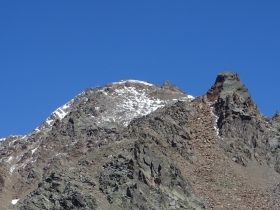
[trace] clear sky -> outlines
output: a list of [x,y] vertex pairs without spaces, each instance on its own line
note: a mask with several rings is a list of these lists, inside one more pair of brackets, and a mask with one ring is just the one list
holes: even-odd
[[187,93],[197,96],[201,96],[212,86],[218,73],[225,70],[230,70],[238,73],[260,109],[266,115],[271,117],[276,110],[280,110],[280,0],[215,0],[211,1],[189,0],[144,0],[138,1],[132,0],[84,1],[60,0],[39,1],[35,0],[0,0],[0,69],[1,73],[0,92],[1,99],[0,112],[0,136],[5,137],[11,134],[28,134],[49,116],[51,112],[68,101],[88,87],[101,86],[107,83],[124,79],[135,79],[149,81],[155,84],[163,84],[164,80],[169,80]]

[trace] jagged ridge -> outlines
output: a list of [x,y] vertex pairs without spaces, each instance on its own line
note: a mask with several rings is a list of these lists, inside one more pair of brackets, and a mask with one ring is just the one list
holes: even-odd
[[[48,121],[47,125],[21,139],[9,137],[2,143],[2,160],[0,169],[1,201],[6,208],[12,205],[7,201],[17,202],[15,209],[212,209],[224,209],[225,205],[229,209],[277,209],[280,192],[279,182],[280,127],[277,112],[272,120],[261,114],[246,88],[237,74],[230,72],[223,72],[218,75],[215,83],[203,97],[191,98],[167,81],[161,88],[148,83],[131,80],[108,84],[102,87],[88,89],[74,99],[65,109],[68,113],[64,117],[54,114],[53,121]],[[14,165],[13,172],[8,172]],[[8,178],[14,183],[9,183]]]

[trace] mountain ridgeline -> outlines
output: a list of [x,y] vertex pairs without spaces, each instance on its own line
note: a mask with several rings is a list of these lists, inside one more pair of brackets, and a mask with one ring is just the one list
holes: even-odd
[[108,84],[103,87],[89,88],[55,111],[40,125],[29,134],[24,136],[12,135],[6,138],[0,139],[0,209],[29,210],[47,209],[52,210],[74,209],[89,210],[118,210],[133,209],[138,210],[199,209],[280,209],[280,115],[277,111],[272,118],[265,117],[258,109],[246,87],[236,73],[223,72],[218,75],[214,84],[202,97],[192,97],[167,81],[161,86],[135,80],[126,80]]

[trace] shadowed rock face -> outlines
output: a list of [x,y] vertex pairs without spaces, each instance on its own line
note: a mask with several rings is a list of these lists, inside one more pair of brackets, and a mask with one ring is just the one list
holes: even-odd
[[215,83],[207,92],[204,96],[204,100],[211,103],[215,103],[215,111],[219,118],[218,125],[221,126],[221,121],[226,118],[230,116],[234,118],[236,117],[240,117],[243,119],[250,119],[252,115],[258,113],[259,115],[259,111],[256,105],[253,101],[249,93],[247,88],[242,83],[238,74],[231,72],[221,72],[217,77]]
[[[172,105],[168,110],[163,109],[153,115],[135,119],[128,127],[118,134],[117,142],[113,142],[109,145],[101,147],[95,150],[88,150],[85,155],[80,156],[77,164],[74,160],[66,162],[72,155],[72,153],[57,156],[50,162],[49,166],[44,168],[45,172],[42,179],[37,188],[29,194],[27,198],[18,204],[15,209],[28,209],[98,209],[152,209],[156,210],[169,209],[205,209],[205,205],[192,188],[188,178],[187,174],[183,174],[179,168],[171,158],[165,154],[172,151],[187,160],[191,152],[191,146],[186,144],[190,137],[186,128],[181,127],[188,122],[189,109],[184,102],[178,102],[178,105]],[[99,196],[93,196],[92,192],[99,192]],[[106,207],[102,206],[105,202]]]
[[100,188],[103,193],[107,194],[109,202],[111,203],[114,209],[168,209],[172,208],[191,209],[204,209],[204,205],[200,199],[194,194],[190,185],[183,177],[179,169],[171,162],[157,154],[149,148],[137,142],[134,146],[133,152],[130,157],[124,154],[120,154],[111,161],[107,163],[103,166],[105,170],[101,174],[99,178]]
[[250,160],[255,159],[262,164],[264,163],[273,166],[277,172],[280,172],[279,151],[280,146],[279,141],[280,141],[279,126],[280,118],[278,112],[270,119],[261,114],[256,105],[253,101],[246,87],[242,83],[238,75],[231,72],[223,72],[218,75],[215,83],[203,98],[213,104],[215,114],[218,116],[217,125],[219,129],[219,133],[223,140],[220,143],[227,153],[234,161],[243,165],[247,165]]
[[82,177],[81,180],[75,180],[75,176],[72,175],[70,171],[64,170],[58,170],[52,173],[44,180],[38,184],[38,188],[30,194],[28,199],[25,199],[23,203],[18,206],[17,209],[23,209],[21,210],[32,209],[80,209],[93,210],[97,209],[96,199],[92,196],[88,189],[88,185],[91,186],[95,186],[95,183],[91,181],[91,179],[87,177]]
[[[178,100],[189,101],[188,95],[170,83],[163,88],[146,82],[131,80],[107,84],[103,87],[89,88],[62,107],[57,110],[44,122],[30,134],[25,136],[17,136],[13,135],[5,139],[0,145],[0,202],[5,209],[11,207],[11,201],[20,198],[19,202],[24,204],[18,208],[25,209],[28,205],[30,209],[43,208],[42,206],[48,206],[48,208],[62,208],[67,205],[70,208],[81,208],[67,188],[62,189],[59,195],[54,194],[52,185],[44,182],[51,174],[48,172],[61,168],[62,165],[75,165],[80,158],[93,152],[99,148],[124,139],[119,139],[119,135],[122,131],[127,129],[128,124],[133,120],[146,115],[160,108],[173,104]],[[87,198],[83,196],[89,192],[80,187],[76,191],[80,198]],[[59,184],[61,186],[68,185],[64,183],[72,183],[71,180],[66,180]],[[30,198],[25,202],[23,198],[31,191]],[[67,176],[72,175],[72,170],[67,170]],[[73,172],[72,178],[76,179],[77,173]],[[38,192],[46,192],[38,198]],[[86,203],[83,208],[89,208]],[[37,186],[42,181],[44,184]],[[68,203],[62,203],[66,199]],[[36,192],[32,190],[39,188]]]
[[206,99],[211,102],[213,102],[219,99],[221,99],[224,101],[229,100],[230,96],[235,103],[239,105],[243,103],[244,105],[250,101],[250,103],[252,103],[250,94],[249,94],[248,90],[242,83],[239,77],[239,75],[231,72],[221,72],[217,77],[214,85],[208,91],[206,94]]
[[[206,94],[208,100],[211,101],[216,101],[219,97],[222,91],[229,91],[224,89],[232,89],[229,84],[233,84],[232,86],[242,86],[240,79],[238,75],[231,72],[223,72],[218,75],[214,84],[208,91]],[[225,85],[225,88],[224,88],[224,84],[228,84],[229,85]],[[236,89],[235,87],[234,89]]]

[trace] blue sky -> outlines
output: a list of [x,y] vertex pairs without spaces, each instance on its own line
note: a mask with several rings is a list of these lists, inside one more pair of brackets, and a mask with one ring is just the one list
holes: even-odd
[[212,86],[218,73],[225,70],[230,70],[238,73],[260,109],[266,115],[271,117],[276,110],[280,110],[279,84],[280,72],[280,1],[272,0],[268,1],[252,0],[222,0],[204,1],[178,0],[136,1],[132,0],[112,1],[99,1],[85,0],[81,1],[61,0],[40,1],[34,0],[23,1],[15,0],[0,0],[0,68],[1,74],[0,91],[1,99],[0,136],[4,137],[13,134],[26,134],[30,132],[48,117],[50,113],[87,88],[123,79],[135,79],[149,81],[155,84],[162,84],[165,80],[169,80],[187,93],[197,96],[202,95]]

